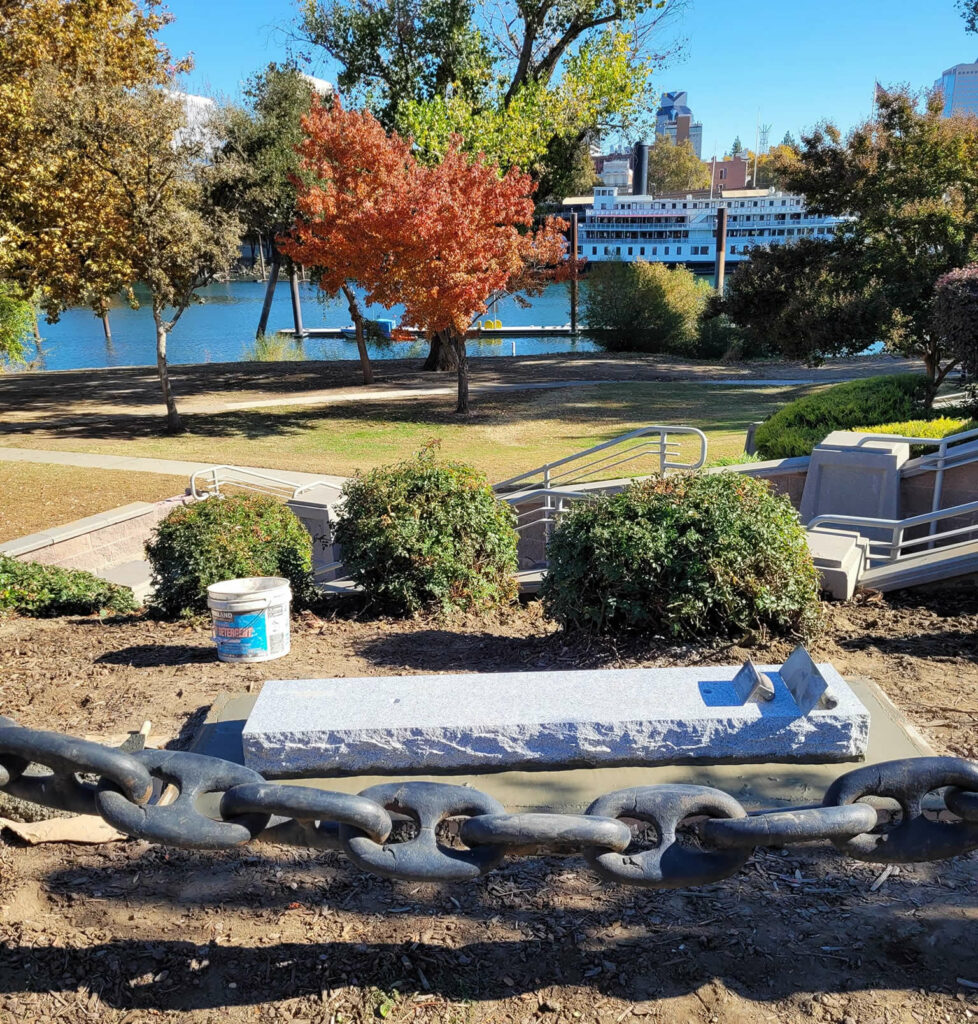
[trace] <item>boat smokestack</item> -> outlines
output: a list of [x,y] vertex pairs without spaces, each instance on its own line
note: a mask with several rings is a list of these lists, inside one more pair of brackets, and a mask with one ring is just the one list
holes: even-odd
[[633,195],[648,195],[648,165],[649,145],[644,142],[639,142],[634,145],[633,158]]

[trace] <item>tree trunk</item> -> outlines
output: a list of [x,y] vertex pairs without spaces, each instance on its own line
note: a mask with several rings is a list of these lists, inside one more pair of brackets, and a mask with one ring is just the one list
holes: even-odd
[[101,317],[105,338],[107,346],[111,346],[112,340],[111,326],[110,325],[108,309],[103,309]]
[[347,300],[350,313],[354,324],[356,341],[363,375],[363,382],[366,386],[374,382],[373,374],[365,339],[364,320],[354,292],[348,285],[343,285],[342,290]]
[[465,335],[453,330],[450,335],[457,362],[458,393],[457,404],[455,412],[462,415],[469,414],[469,371],[467,359]]
[[933,346],[929,346],[925,352],[923,358],[927,380],[925,395],[925,407],[929,412],[936,396],[938,385],[937,379],[938,375],[940,358],[939,351]]
[[264,246],[261,233],[258,233],[257,238],[258,243],[257,247],[258,259],[260,270],[260,280],[264,282],[267,275],[264,256]]
[[453,371],[458,369],[458,363],[455,351],[450,340],[445,332],[436,332],[431,336],[429,353],[421,369],[428,371]]
[[265,297],[256,334],[256,340],[261,338],[266,334],[268,320],[280,269],[280,258],[277,251],[273,249],[272,265],[267,284]]
[[154,320],[156,327],[156,352],[157,366],[163,398],[166,408],[166,432],[172,434],[182,432],[182,423],[177,408],[170,382],[166,355],[167,333],[162,320],[161,311],[154,309]]

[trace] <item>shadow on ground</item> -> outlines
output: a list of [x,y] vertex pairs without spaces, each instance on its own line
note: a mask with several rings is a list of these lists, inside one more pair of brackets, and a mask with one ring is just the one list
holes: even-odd
[[[300,996],[325,1001],[330,990],[355,986],[473,1001],[502,999],[552,986],[579,986],[632,1003],[693,992],[715,979],[744,997],[770,1003],[801,992],[920,989],[953,991],[957,977],[974,977],[973,933],[978,903],[973,861],[925,868],[892,878],[883,892],[869,891],[878,867],[855,865],[823,851],[797,858],[768,850],[727,882],[691,890],[651,892],[600,885],[577,857],[518,860],[478,882],[440,887],[386,881],[359,874],[334,854],[313,855],[300,863],[279,848],[258,847],[264,858],[154,850],[115,866],[65,869],[48,877],[47,886],[54,903],[66,901],[74,914],[96,899],[130,936],[83,947],[6,945],[0,967],[0,992],[65,991],[85,977],[108,1006],[175,1011],[266,1003]],[[145,940],[138,935],[159,929],[161,912],[174,921],[190,914],[182,935],[201,933],[211,912],[233,921],[235,936],[198,944],[182,938]]]

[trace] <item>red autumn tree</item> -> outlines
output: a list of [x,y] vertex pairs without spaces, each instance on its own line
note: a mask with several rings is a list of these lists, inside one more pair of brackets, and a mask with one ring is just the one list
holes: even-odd
[[314,98],[311,110],[302,122],[306,136],[300,147],[302,178],[297,184],[297,218],[289,235],[279,239],[281,251],[302,265],[312,268],[325,294],[345,296],[353,322],[364,383],[372,383],[373,377],[366,345],[365,320],[354,290],[357,285],[365,290],[367,302],[389,307],[397,302],[394,279],[388,272],[394,255],[411,242],[403,201],[417,167],[408,144],[394,135],[388,135],[369,111],[345,111],[338,99],[328,104]]
[[469,412],[468,367],[464,340],[474,321],[487,311],[490,298],[501,293],[539,293],[547,282],[569,273],[565,255],[564,222],[550,217],[539,230],[532,230],[534,214],[533,193],[536,187],[530,176],[514,168],[502,176],[497,165],[461,152],[461,139],[455,139],[440,164],[415,167],[412,230],[415,252],[399,268],[400,299],[405,308],[404,321],[451,345],[458,369],[458,413]]
[[354,320],[365,382],[371,381],[361,313],[352,286],[363,287],[368,303],[405,307],[404,322],[443,342],[454,353],[458,374],[458,413],[468,413],[468,368],[464,340],[475,319],[487,311],[489,298],[504,292],[538,293],[547,282],[569,273],[562,231],[567,225],[552,218],[534,232],[533,179],[514,168],[505,174],[481,156],[474,159],[461,151],[461,139],[455,139],[440,164],[425,167],[414,158],[410,143],[386,132],[369,112],[345,111],[337,100],[328,106],[316,101],[303,123],[307,136],[301,147],[304,180],[298,183],[298,217],[290,236],[281,240],[282,251],[298,262],[317,269],[320,286],[329,294],[345,294]]

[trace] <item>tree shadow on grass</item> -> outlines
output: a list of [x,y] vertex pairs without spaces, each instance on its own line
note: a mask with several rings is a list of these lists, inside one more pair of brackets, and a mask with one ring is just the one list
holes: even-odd
[[[312,407],[235,410],[220,413],[184,415],[185,438],[216,438],[256,440],[302,434],[352,420],[365,427],[390,425],[447,426],[471,425],[500,426],[537,421],[581,419],[581,433],[562,433],[560,443],[581,442],[582,447],[619,432],[620,425],[653,421],[708,424],[711,430],[726,432],[741,430],[776,404],[770,397],[732,396],[730,390],[696,385],[649,384],[639,389],[605,385],[565,392],[514,392],[507,395],[476,395],[471,415],[460,419],[453,411],[453,403],[443,398],[336,404]],[[61,440],[159,439],[165,437],[162,415],[143,415],[69,412],[61,417],[53,411],[35,419],[12,421],[0,427],[0,436],[56,436]]]

